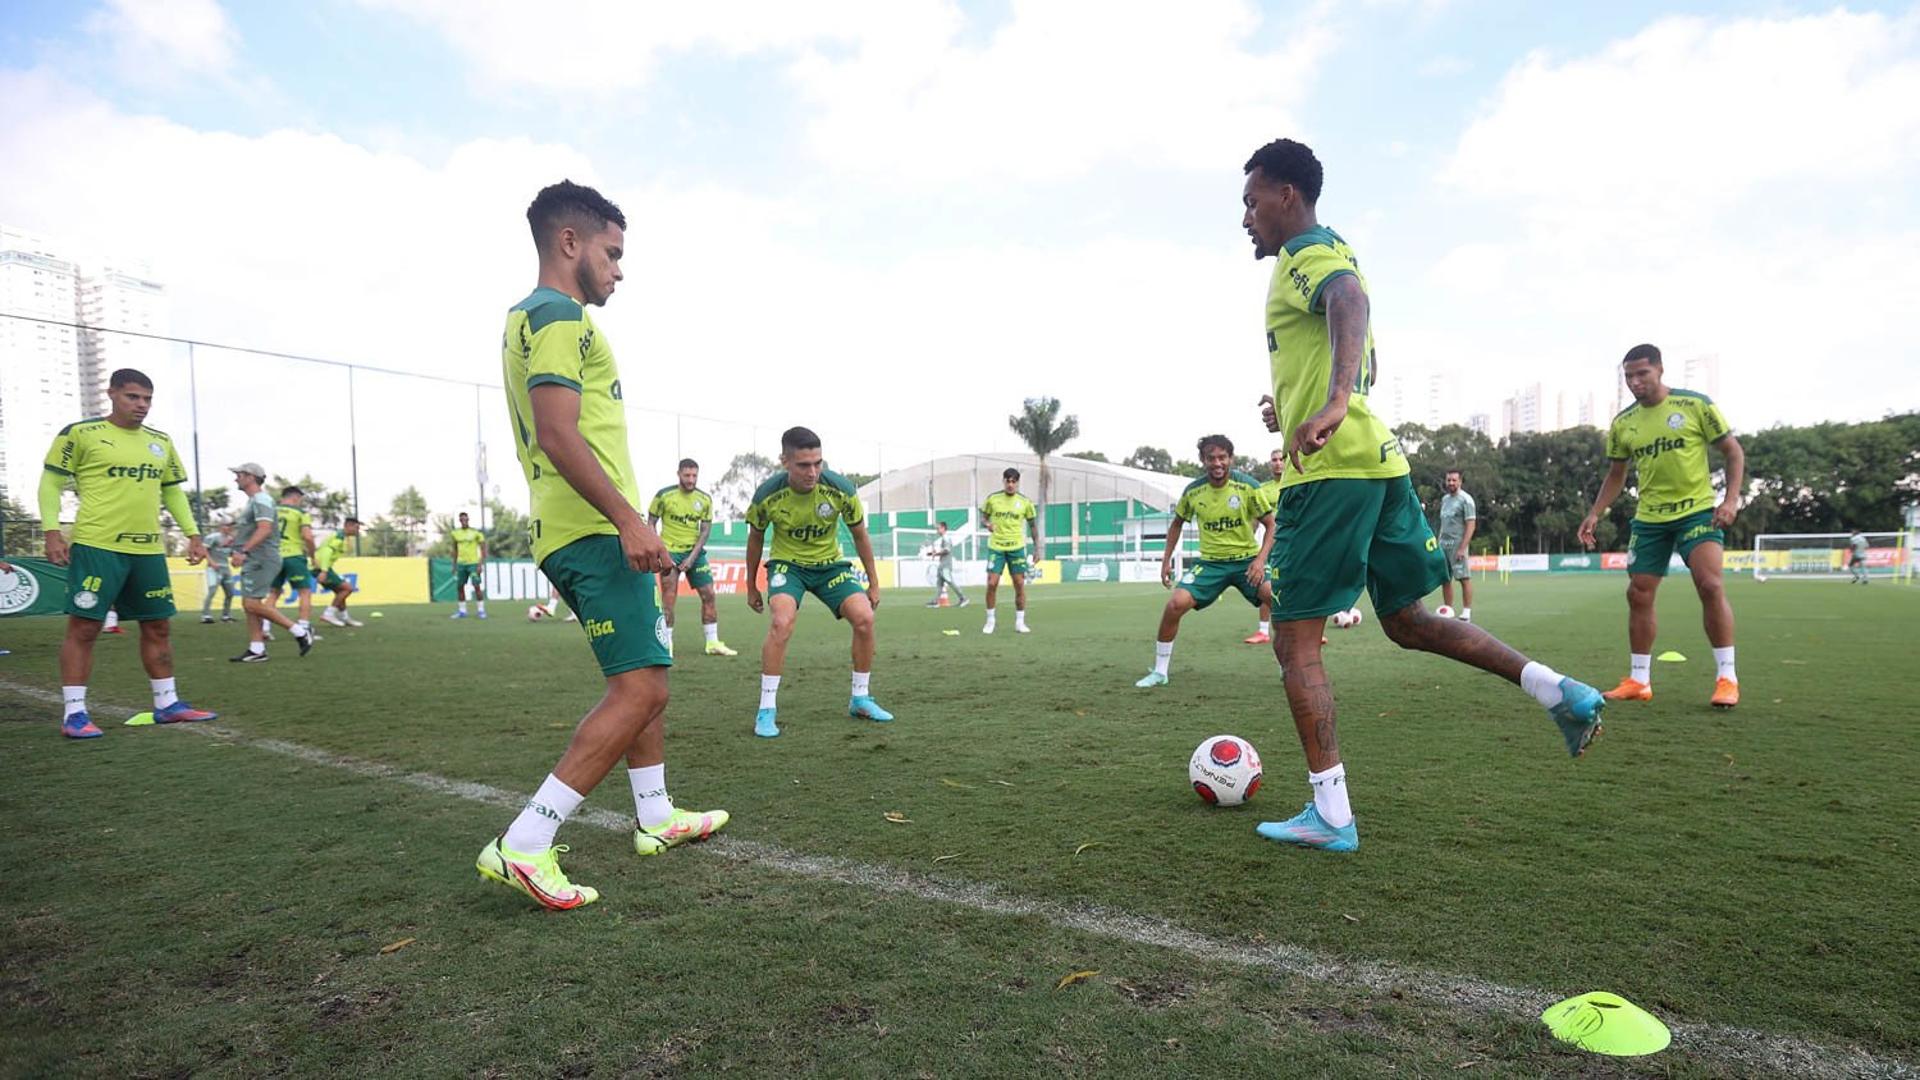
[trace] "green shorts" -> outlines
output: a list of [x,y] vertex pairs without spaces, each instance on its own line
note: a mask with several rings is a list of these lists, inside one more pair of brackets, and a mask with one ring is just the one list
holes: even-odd
[[[713,583],[713,577],[709,567],[706,549],[702,548],[698,558],[690,565],[680,571],[685,577],[690,585],[696,589],[710,587]],[[678,564],[686,557],[688,551],[670,551],[669,556]]]
[[276,550],[256,549],[254,553],[246,555],[237,575],[239,595],[251,599],[264,599],[277,587],[282,561]]
[[627,563],[617,536],[610,533],[585,536],[549,554],[539,568],[581,623],[603,673],[608,676],[635,669],[672,665],[670,632],[658,607],[655,575],[633,570]]
[[1030,573],[1027,550],[1024,546],[1010,551],[990,550],[988,574],[993,575],[999,574],[1004,570],[1022,578]]
[[109,609],[115,609],[124,621],[157,621],[171,618],[176,612],[170,573],[164,555],[120,553],[75,543],[70,548],[66,613],[103,622]]
[[303,555],[282,556],[280,568],[272,579],[272,588],[277,589],[284,585],[289,586],[295,590],[310,590],[313,586],[307,558]]
[[469,581],[478,589],[485,590],[481,575],[480,564],[464,564],[456,563],[454,571],[455,592],[457,597]]
[[1671,554],[1677,550],[1683,562],[1687,562],[1693,549],[1705,541],[1724,545],[1724,531],[1712,524],[1712,510],[1703,510],[1671,521],[1652,523],[1632,520],[1628,552],[1628,573],[1663,577],[1668,573]]
[[842,606],[849,597],[866,592],[864,587],[854,573],[849,562],[843,561],[816,566],[803,566],[781,561],[769,563],[767,569],[768,592],[773,595],[793,596],[797,607],[807,593],[813,594],[839,618]]
[[331,569],[316,571],[313,578],[319,587],[327,590],[336,592],[347,586],[348,582]]
[[1200,560],[1190,566],[1176,581],[1174,589],[1187,591],[1193,597],[1195,610],[1204,609],[1213,603],[1229,588],[1237,589],[1251,605],[1258,607],[1261,602],[1259,586],[1248,582],[1246,574],[1254,559],[1250,558],[1233,561]]
[[1287,586],[1275,589],[1274,620],[1285,621],[1326,617],[1352,607],[1364,588],[1370,595],[1376,612],[1383,616],[1400,611],[1442,586],[1449,568],[1407,476],[1384,479],[1327,479],[1284,488],[1276,514],[1275,577]]

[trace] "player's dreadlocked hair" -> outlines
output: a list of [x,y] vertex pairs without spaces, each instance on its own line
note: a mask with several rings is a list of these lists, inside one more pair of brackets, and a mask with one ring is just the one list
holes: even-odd
[[626,229],[627,222],[620,208],[592,188],[564,180],[541,190],[528,208],[527,217],[537,246],[544,250],[560,228],[571,225],[585,233],[597,233],[610,222]]
[[1308,204],[1316,204],[1322,189],[1324,176],[1322,165],[1309,147],[1297,141],[1282,138],[1271,142],[1257,150],[1244,166],[1244,172],[1251,175],[1257,168],[1269,182],[1292,185],[1299,191]]
[[1655,366],[1663,367],[1663,362],[1660,350],[1652,344],[1639,344],[1628,351],[1623,359],[1622,364],[1643,360],[1651,361]]
[[1197,453],[1204,458],[1209,447],[1220,447],[1232,458],[1235,451],[1233,443],[1227,436],[1219,434],[1203,436],[1197,443]]

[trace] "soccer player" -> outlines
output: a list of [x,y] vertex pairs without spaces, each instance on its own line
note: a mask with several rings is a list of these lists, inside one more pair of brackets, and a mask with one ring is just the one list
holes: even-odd
[[568,910],[595,902],[597,890],[570,882],[559,866],[555,832],[624,756],[635,806],[634,849],[641,856],[656,855],[687,841],[704,839],[728,823],[726,811],[694,812],[674,808],[665,783],[664,724],[671,653],[655,597],[655,575],[672,565],[665,546],[640,513],[628,445],[621,378],[610,345],[585,309],[605,304],[621,279],[625,218],[616,206],[591,188],[564,181],[541,190],[526,212],[540,261],[537,288],[508,312],[503,340],[503,378],[517,455],[530,488],[533,558],[575,612],[606,681],[605,695],[579,723],[564,754],[505,832],[488,843],[475,861],[480,877],[513,887],[547,909]]
[[[1592,507],[1577,532],[1584,545],[1594,547],[1597,519],[1623,490],[1630,461],[1636,474],[1638,504],[1628,545],[1630,674],[1604,696],[1610,700],[1651,700],[1652,647],[1656,636],[1655,595],[1676,550],[1689,571],[1702,605],[1705,629],[1716,663],[1716,680],[1709,704],[1727,710],[1738,704],[1733,613],[1722,583],[1724,531],[1738,513],[1744,473],[1744,450],[1716,405],[1705,395],[1664,385],[1661,351],[1649,343],[1630,348],[1622,362],[1623,377],[1636,402],[1612,419],[1605,449],[1611,464]],[[1726,490],[1716,506],[1707,453],[1709,445],[1719,448],[1725,460]]]
[[335,626],[360,627],[364,624],[350,616],[347,611],[348,598],[356,591],[353,585],[333,571],[334,564],[344,555],[346,540],[359,535],[361,522],[355,517],[348,517],[343,521],[341,528],[316,547],[314,558],[315,579],[320,587],[330,590],[334,597],[332,603],[321,611],[321,619]]
[[[156,724],[214,720],[215,712],[197,709],[178,697],[170,641],[170,619],[176,611],[158,516],[163,505],[187,538],[187,561],[195,564],[208,557],[185,494],[186,471],[168,435],[144,424],[155,392],[150,378],[135,369],[119,369],[109,376],[109,416],[70,423],[57,434],[46,456],[38,496],[47,560],[68,568],[67,625],[59,660],[64,711],[61,733],[68,738],[90,739],[104,734],[91,720],[86,702],[94,648],[108,605],[140,624],[140,655],[150,682]],[[71,544],[59,528],[61,490],[70,481],[80,501]]]
[[671,637],[680,575],[684,575],[699,597],[706,655],[737,656],[718,636],[717,613],[713,582],[705,548],[712,526],[712,497],[697,487],[699,465],[689,457],[677,465],[677,483],[658,490],[648,508],[648,525],[658,528],[663,521],[666,525],[659,532],[674,563],[659,579],[665,620]]
[[289,485],[283,488],[281,498],[275,509],[279,522],[281,565],[272,582],[272,592],[267,602],[277,609],[282,588],[292,588],[297,595],[299,615],[293,626],[300,633],[311,634],[313,580],[310,570],[310,558],[314,552],[314,541],[310,515],[303,509],[304,491],[297,486]]
[[1026,581],[1029,571],[1026,537],[1030,532],[1034,538],[1036,557],[1038,553],[1037,512],[1034,504],[1019,492],[1020,472],[1010,466],[1003,473],[1003,490],[987,496],[980,509],[982,527],[989,530],[989,563],[985,602],[987,610],[983,633],[992,634],[996,628],[997,592],[1003,570],[1011,574],[1015,592],[1016,613],[1015,630],[1019,633],[1030,633],[1026,620]]
[[1867,561],[1869,542],[1863,532],[1856,528],[1849,538],[1850,555],[1848,564],[1851,576],[1851,583],[1868,584]]
[[1337,851],[1354,850],[1359,844],[1337,740],[1334,695],[1320,652],[1325,617],[1350,608],[1365,587],[1388,637],[1403,648],[1432,652],[1487,670],[1518,684],[1548,711],[1572,755],[1579,756],[1598,729],[1603,701],[1596,691],[1520,654],[1472,624],[1436,618],[1419,601],[1443,582],[1447,568],[1408,477],[1409,467],[1391,430],[1369,407],[1368,396],[1376,375],[1368,293],[1351,248],[1316,217],[1323,167],[1307,146],[1284,138],[1260,148],[1245,165],[1243,226],[1253,241],[1255,257],[1276,259],[1265,310],[1272,394],[1262,399],[1262,418],[1270,431],[1287,433],[1287,461],[1276,518],[1275,652],[1308,767],[1313,799],[1292,820],[1260,824],[1258,834],[1275,841]]
[[1450,573],[1442,585],[1442,602],[1451,609],[1453,602],[1453,582],[1459,581],[1462,601],[1456,616],[1462,621],[1471,621],[1472,588],[1468,554],[1470,542],[1477,528],[1476,502],[1463,488],[1461,470],[1451,468],[1443,476],[1444,491],[1439,504],[1439,543],[1448,563]]
[[937,560],[936,593],[926,606],[931,607],[940,607],[940,596],[949,588],[958,601],[958,606],[965,607],[970,603],[961,590],[956,580],[953,553],[953,545],[945,522],[936,522],[936,536],[929,546],[927,553]]
[[[1274,539],[1273,507],[1263,498],[1258,480],[1233,470],[1233,443],[1224,435],[1207,435],[1199,441],[1197,450],[1206,474],[1188,486],[1177,503],[1168,532],[1161,570],[1162,585],[1173,590],[1161,614],[1153,669],[1134,685],[1144,689],[1168,684],[1172,649],[1181,619],[1190,611],[1205,609],[1229,588],[1235,589],[1256,608],[1271,600],[1267,566]],[[1173,560],[1186,521],[1196,522],[1200,531],[1200,560],[1173,582]],[[1255,526],[1259,526],[1262,537],[1256,541]]]
[[[763,646],[760,705],[755,720],[755,736],[778,737],[776,708],[786,652],[801,599],[810,592],[852,629],[852,675],[849,716],[881,723],[895,719],[872,697],[870,682],[875,649],[875,611],[880,599],[873,552],[861,501],[849,479],[824,467],[820,437],[808,428],[795,426],[782,433],[781,471],[762,483],[754,493],[745,517],[749,527],[746,565],[748,606],[755,612],[771,611],[769,626]],[[837,535],[840,521],[848,526],[867,578],[864,590],[846,560]],[[767,568],[768,597],[764,599],[758,585],[758,571],[769,531],[773,536]]]
[[216,621],[211,613],[211,604],[216,591],[223,594],[223,609],[220,622],[232,622],[231,607],[238,588],[229,561],[234,545],[232,523],[222,523],[205,543],[208,554],[206,574],[207,584],[200,623],[211,624]]
[[[1260,493],[1270,507],[1278,507],[1280,480],[1286,461],[1284,450],[1274,449],[1270,455],[1270,478],[1260,485]],[[1252,645],[1271,644],[1271,574],[1269,574],[1270,585],[1268,598],[1261,603],[1258,610],[1256,632],[1244,640],[1244,643]]]
[[471,581],[479,620],[487,617],[482,571],[487,552],[485,533],[469,527],[469,515],[462,511],[458,516],[458,527],[448,533],[454,552],[456,596],[459,608],[449,618],[462,619],[467,617],[466,584]]
[[310,630],[303,630],[278,610],[271,598],[282,567],[282,518],[274,501],[263,489],[266,471],[253,461],[232,468],[237,488],[247,497],[234,518],[236,542],[229,562],[240,571],[240,590],[249,633],[248,650],[230,659],[234,662],[262,663],[270,659],[265,649],[266,627],[271,624],[290,630],[303,658],[311,649],[315,639]]

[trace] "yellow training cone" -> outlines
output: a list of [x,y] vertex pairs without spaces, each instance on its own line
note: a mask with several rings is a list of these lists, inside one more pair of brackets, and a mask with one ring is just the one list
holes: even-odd
[[1685,662],[1687,658],[1682,654],[1676,651],[1669,650],[1658,655],[1657,660],[1665,662]]
[[151,725],[155,723],[155,719],[151,711],[136,713],[124,722],[124,726],[134,726]]
[[1659,1019],[1615,994],[1595,991],[1567,999],[1548,1008],[1540,1017],[1555,1037],[1591,1052],[1615,1056],[1636,1056],[1654,1054],[1670,1045],[1671,1033]]

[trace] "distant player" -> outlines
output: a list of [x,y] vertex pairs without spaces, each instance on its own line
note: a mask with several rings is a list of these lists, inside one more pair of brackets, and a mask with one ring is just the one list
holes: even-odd
[[664,724],[671,651],[655,598],[655,574],[670,567],[668,551],[641,515],[630,457],[621,378],[610,346],[585,308],[604,304],[621,278],[625,220],[619,209],[593,189],[564,181],[543,189],[526,211],[539,257],[539,285],[507,315],[503,344],[503,380],[518,459],[530,488],[533,559],[579,618],[606,681],[605,695],[581,720],[560,760],[507,830],[486,845],[475,862],[481,877],[513,887],[549,910],[573,909],[598,900],[597,890],[571,883],[557,863],[556,832],[624,755],[635,805],[634,848],[643,857],[710,836],[730,820],[726,811],[694,812],[674,808],[665,783]]
[[314,552],[314,541],[311,516],[303,509],[304,491],[296,486],[290,485],[283,488],[280,500],[275,509],[279,522],[281,565],[272,582],[272,593],[268,603],[277,608],[282,588],[292,588],[297,596],[299,616],[293,625],[300,633],[311,634],[313,584],[310,559]]
[[[1187,486],[1175,508],[1167,536],[1160,574],[1163,586],[1173,590],[1160,617],[1153,670],[1134,684],[1141,689],[1168,684],[1172,650],[1181,619],[1189,612],[1206,608],[1230,588],[1256,607],[1272,600],[1268,579],[1268,557],[1274,541],[1274,509],[1263,496],[1257,479],[1233,470],[1234,445],[1225,435],[1209,435],[1199,440],[1198,451],[1206,475]],[[1200,533],[1200,559],[1174,582],[1173,563],[1184,524],[1195,521]]]
[[1016,615],[1015,630],[1019,633],[1030,633],[1026,620],[1026,581],[1030,569],[1027,544],[1028,534],[1033,535],[1036,557],[1038,553],[1037,511],[1034,504],[1019,492],[1020,472],[1010,466],[1003,473],[1003,490],[988,495],[980,508],[981,526],[989,531],[989,562],[985,602],[987,610],[983,633],[992,634],[996,627],[998,587],[1003,570],[1011,575],[1015,592]]
[[[1260,493],[1269,506],[1277,509],[1280,489],[1280,478],[1287,462],[1283,449],[1274,449],[1270,455],[1270,478],[1261,484]],[[1268,598],[1260,604],[1257,614],[1256,632],[1245,639],[1243,643],[1252,645],[1271,644],[1271,587]],[[1269,554],[1269,564],[1276,553]],[[1269,573],[1270,587],[1273,576]]]
[[1307,761],[1313,800],[1292,820],[1260,824],[1259,835],[1280,842],[1339,851],[1359,846],[1338,745],[1332,685],[1321,659],[1325,617],[1350,608],[1364,587],[1388,637],[1403,648],[1432,652],[1487,670],[1517,683],[1547,710],[1573,756],[1582,753],[1599,727],[1602,699],[1594,689],[1528,659],[1471,624],[1436,618],[1419,601],[1445,581],[1446,565],[1408,477],[1409,467],[1391,430],[1370,408],[1368,397],[1376,372],[1367,288],[1350,246],[1317,220],[1315,206],[1322,187],[1322,167],[1308,147],[1284,138],[1262,147],[1245,165],[1243,226],[1253,239],[1256,258],[1275,258],[1265,316],[1273,393],[1261,403],[1267,429],[1287,434],[1288,459],[1277,512],[1275,646],[1290,707]]
[[945,522],[936,522],[936,536],[928,546],[927,554],[936,561],[935,596],[928,601],[927,607],[939,607],[941,595],[950,589],[961,607],[967,606],[969,601],[959,587],[955,573],[952,540]]
[[347,517],[340,529],[316,546],[313,563],[315,580],[319,586],[334,593],[330,606],[322,609],[320,617],[331,625],[345,627],[360,627],[364,624],[350,616],[347,609],[348,599],[357,589],[334,570],[335,563],[345,555],[346,541],[359,535],[361,523],[356,517]]
[[283,519],[274,501],[262,488],[267,474],[257,463],[249,462],[232,468],[237,488],[246,496],[234,519],[235,543],[229,564],[240,571],[240,589],[249,635],[248,649],[230,660],[243,663],[263,663],[270,659],[265,648],[266,628],[270,623],[291,631],[302,658],[310,651],[315,639],[310,630],[303,629],[279,611],[271,599],[282,571]]
[[458,516],[458,526],[447,534],[453,546],[455,585],[458,608],[449,618],[462,619],[467,617],[466,585],[470,580],[475,598],[478,618],[487,619],[482,569],[488,552],[484,533],[469,526],[469,515],[462,511]]
[[[1630,461],[1635,469],[1638,505],[1628,546],[1630,674],[1605,695],[1609,700],[1651,700],[1651,660],[1656,631],[1655,595],[1676,551],[1687,566],[1702,604],[1705,628],[1718,673],[1709,704],[1726,710],[1737,706],[1739,696],[1734,643],[1734,618],[1722,581],[1724,530],[1737,516],[1744,475],[1744,450],[1715,404],[1703,394],[1664,386],[1661,352],[1651,344],[1632,347],[1622,362],[1623,377],[1636,402],[1612,419],[1605,449],[1611,465],[1592,507],[1577,532],[1584,545],[1594,547],[1597,519],[1623,490]],[[1726,494],[1715,504],[1708,454],[1709,445],[1719,448],[1725,459]]]
[[678,462],[677,483],[658,490],[648,508],[649,525],[658,528],[674,564],[660,577],[662,605],[669,633],[673,629],[679,579],[683,575],[699,596],[706,655],[730,656],[738,654],[719,639],[714,585],[705,548],[712,526],[712,496],[697,487],[699,465],[689,457]]
[[231,607],[238,590],[238,583],[229,562],[234,545],[232,523],[222,523],[207,540],[206,588],[200,622],[205,625],[215,623],[211,607],[215,593],[223,593],[223,607],[220,622],[232,622]]
[[1477,527],[1477,513],[1475,499],[1462,488],[1462,475],[1459,469],[1449,469],[1443,477],[1444,488],[1439,507],[1439,545],[1448,563],[1448,578],[1442,585],[1442,602],[1451,609],[1453,602],[1453,583],[1458,581],[1461,592],[1461,605],[1457,610],[1457,617],[1462,621],[1471,621],[1472,587],[1468,551]]
[[[143,424],[154,398],[152,380],[135,369],[119,369],[109,376],[109,416],[70,423],[57,434],[46,456],[38,497],[47,561],[68,568],[67,624],[59,660],[64,711],[61,733],[68,738],[90,739],[104,734],[90,719],[86,699],[95,643],[109,605],[140,624],[140,658],[149,677],[155,723],[214,720],[216,713],[197,709],[178,697],[170,643],[170,620],[176,611],[159,518],[163,505],[186,536],[189,564],[208,558],[183,487],[188,475],[168,435]],[[80,501],[71,544],[58,527],[62,488],[71,481]]]
[[[762,483],[753,495],[745,517],[749,528],[746,563],[748,605],[754,612],[770,611],[770,623],[763,647],[760,703],[753,733],[761,737],[778,737],[777,698],[786,652],[801,599],[810,592],[852,630],[852,673],[849,715],[882,723],[895,718],[872,697],[870,682],[875,651],[875,612],[880,600],[873,550],[861,501],[848,478],[824,468],[820,437],[806,427],[793,427],[781,434],[781,471]],[[848,527],[867,578],[864,589],[844,556],[837,533],[842,521]],[[758,572],[768,533],[772,533],[765,600],[759,588]]]
[[1851,583],[1868,584],[1867,559],[1870,544],[1864,533],[1856,528],[1849,538],[1850,555],[1848,564],[1851,576]]

